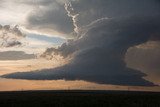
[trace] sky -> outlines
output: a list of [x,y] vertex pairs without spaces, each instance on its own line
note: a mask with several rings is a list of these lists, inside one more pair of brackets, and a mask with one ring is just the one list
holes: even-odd
[[[135,90],[144,90],[144,87],[149,87],[149,90],[159,90],[160,80],[160,19],[160,0],[131,0],[133,1],[125,0],[26,0],[0,0],[0,78],[0,90],[41,89],[52,89],[62,89],[69,87],[79,88],[78,84],[82,84],[84,90],[87,84],[95,89],[115,89],[120,86],[120,89],[129,89],[126,87],[131,87]],[[23,86],[22,84],[27,82],[30,84],[35,84],[32,86]],[[16,83],[20,83],[20,86],[16,85],[17,88],[10,88]],[[45,83],[49,83],[46,85],[39,85],[39,83]],[[69,84],[64,86],[61,84]],[[50,84],[51,81],[55,84]],[[57,88],[50,85],[55,85]],[[11,83],[7,81],[12,81]]]

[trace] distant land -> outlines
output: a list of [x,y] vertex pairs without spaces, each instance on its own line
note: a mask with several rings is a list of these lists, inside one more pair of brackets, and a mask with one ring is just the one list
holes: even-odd
[[160,92],[150,92],[130,91],[102,91],[78,90],[57,90],[51,91],[45,90],[43,91],[20,91],[4,92],[0,92],[0,107],[160,107]]

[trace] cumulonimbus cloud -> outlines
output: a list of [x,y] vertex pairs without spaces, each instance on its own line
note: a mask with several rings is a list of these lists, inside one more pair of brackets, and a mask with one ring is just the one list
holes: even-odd
[[[66,44],[65,47],[66,50],[74,49],[69,55],[75,53],[73,60],[68,64],[58,68],[36,72],[17,73],[4,76],[5,77],[11,78],[34,79],[62,79],[73,80],[80,79],[99,83],[129,85],[152,85],[152,83],[146,81],[141,78],[146,75],[140,72],[126,67],[126,65],[124,61],[124,57],[126,52],[129,47],[140,44],[147,41],[150,37],[152,35],[156,32],[156,33],[160,33],[160,21],[156,18],[149,18],[142,21],[140,17],[128,18],[124,19],[112,19],[102,20],[98,22],[91,26],[85,36],[82,38],[73,42]],[[66,51],[62,49],[62,50],[58,51],[65,55],[67,55]]]
[[[110,0],[101,0],[103,1],[95,0],[91,0],[97,2],[97,5],[93,2],[91,3],[93,7],[90,11],[86,10],[90,7],[89,6],[82,9],[83,11],[78,10],[78,3],[81,7],[81,5],[87,2],[91,2],[90,0],[84,0],[80,1],[71,2],[74,9],[79,12],[78,18],[78,22],[81,27],[81,31],[79,35],[83,35],[77,39],[71,40],[61,46],[57,48],[49,48],[44,52],[42,56],[49,55],[60,55],[64,57],[72,56],[72,60],[67,64],[63,66],[56,68],[38,71],[29,72],[15,73],[2,76],[8,78],[31,79],[51,79],[55,80],[55,79],[78,80],[84,80],[93,82],[106,84],[127,85],[142,85],[140,86],[149,85],[155,85],[150,82],[143,79],[146,75],[140,71],[129,68],[126,67],[126,63],[124,60],[125,55],[128,49],[129,48],[146,42],[152,38],[156,38],[153,40],[159,40],[160,32],[160,19],[159,21],[160,15],[157,9],[160,9],[160,5],[158,0],[148,1],[143,0],[141,1],[135,0],[132,5],[124,0],[121,1],[119,7],[118,6],[116,1]],[[87,19],[83,19],[85,23],[85,20],[90,20],[90,24],[84,25],[81,23],[82,17]],[[105,8],[107,12],[104,12],[103,10],[105,6],[102,4],[107,4],[105,3],[115,4]],[[88,18],[93,16],[96,15],[98,19],[93,20],[93,18],[91,20]],[[139,5],[144,3],[148,3],[146,5],[151,7],[149,8],[143,5],[139,6]],[[129,9],[124,9],[124,7],[128,8],[128,5],[131,6]],[[104,15],[99,15],[98,11]],[[139,11],[136,11],[138,7]],[[156,4],[157,8],[154,7]],[[121,16],[120,12],[123,14]]]

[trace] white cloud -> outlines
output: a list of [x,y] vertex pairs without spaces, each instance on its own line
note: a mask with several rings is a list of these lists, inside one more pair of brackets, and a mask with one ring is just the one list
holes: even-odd
[[29,12],[30,13],[33,9],[33,7],[28,5],[22,4],[18,4],[16,1],[18,0],[4,0],[6,1],[1,1],[0,12],[0,17],[1,15],[0,19],[0,23],[3,24],[21,24],[25,23],[26,18]]
[[13,26],[7,25],[3,25],[5,26],[0,25],[0,47],[2,48],[6,47],[5,48],[9,47],[20,46],[22,45],[22,42],[20,40],[25,37],[25,34],[22,33],[21,30],[20,31],[18,25],[11,27]]

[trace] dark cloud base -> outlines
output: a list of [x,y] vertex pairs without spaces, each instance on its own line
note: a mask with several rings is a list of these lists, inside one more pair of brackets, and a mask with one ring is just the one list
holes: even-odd
[[[7,78],[18,79],[35,80],[60,80],[62,79],[67,81],[68,80],[82,80],[90,82],[92,82],[100,84],[107,84],[120,85],[141,86],[154,86],[156,85],[151,82],[147,81],[141,78],[143,76],[145,76],[145,74],[141,73],[138,71],[132,69],[128,69],[125,71],[122,72],[126,73],[131,72],[133,73],[134,71],[134,75],[112,75],[114,76],[103,74],[99,74],[83,75],[79,74],[73,75],[75,74],[70,74],[69,71],[67,73],[66,71],[71,68],[69,67],[64,66],[66,67],[62,67],[66,70],[64,71],[59,71],[59,69],[63,69],[62,68],[58,68],[57,68],[52,71],[49,69],[48,71],[46,68],[46,70],[30,72],[19,72],[7,75],[4,75],[0,77]],[[115,73],[117,72],[116,70]],[[96,72],[98,72],[97,70]],[[78,75],[80,76],[77,76]]]

